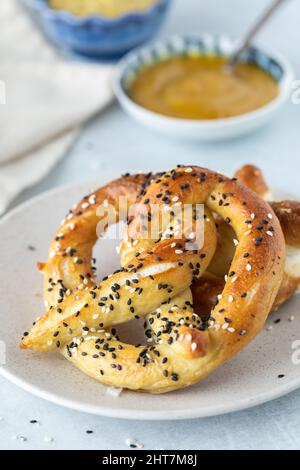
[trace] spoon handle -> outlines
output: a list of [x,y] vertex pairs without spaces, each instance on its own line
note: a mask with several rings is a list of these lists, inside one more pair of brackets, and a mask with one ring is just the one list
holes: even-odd
[[244,51],[244,50],[248,48],[252,41],[254,37],[260,30],[273,14],[282,4],[289,0],[275,0],[266,11],[263,15],[256,23],[251,29],[236,52],[231,57],[227,65],[232,69],[238,61],[240,56]]

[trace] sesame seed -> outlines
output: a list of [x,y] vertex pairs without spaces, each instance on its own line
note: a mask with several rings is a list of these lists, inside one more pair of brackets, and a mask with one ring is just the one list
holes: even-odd
[[91,195],[88,200],[89,204],[94,205],[96,201],[96,195]]
[[111,387],[107,387],[106,391],[107,395],[109,395],[116,398],[120,396],[123,390],[122,388]]

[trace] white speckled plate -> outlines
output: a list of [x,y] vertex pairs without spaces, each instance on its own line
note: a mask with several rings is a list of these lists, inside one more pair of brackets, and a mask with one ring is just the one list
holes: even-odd
[[[162,396],[124,392],[117,398],[108,394],[105,387],[84,375],[56,353],[44,354],[22,351],[17,346],[23,332],[29,328],[32,321],[43,312],[42,289],[42,278],[36,268],[36,262],[45,260],[47,253],[49,241],[67,210],[90,188],[90,184],[81,184],[70,187],[57,189],[32,200],[17,208],[0,221],[0,340],[6,344],[6,362],[0,369],[2,375],[29,392],[58,404],[81,411],[119,418],[160,420],[192,418],[221,414],[254,406],[283,395],[300,387],[300,366],[292,363],[293,343],[300,340],[300,298],[298,294],[268,320],[268,325],[274,325],[271,330],[264,329],[253,343],[236,357],[202,382],[190,388]],[[101,274],[112,272],[119,262],[115,250],[115,242],[105,240],[98,243],[97,251],[98,267]],[[111,179],[111,175],[106,174],[97,182],[98,186]],[[295,315],[295,321],[288,321],[291,315]],[[35,247],[35,251],[29,250],[29,246]],[[283,373],[284,378],[277,378]]]

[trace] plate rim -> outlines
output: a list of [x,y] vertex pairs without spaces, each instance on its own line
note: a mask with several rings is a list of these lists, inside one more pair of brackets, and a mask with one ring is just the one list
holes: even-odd
[[[5,366],[0,366],[0,375],[20,388],[33,395],[60,406],[80,412],[101,416],[128,420],[149,421],[165,421],[191,419],[203,418],[227,414],[255,407],[289,394],[300,388],[300,377],[276,387],[275,393],[272,389],[261,394],[243,399],[236,403],[234,403],[230,406],[221,404],[208,406],[204,409],[195,407],[188,409],[151,410],[137,411],[130,408],[112,408],[99,405],[93,405],[68,398],[66,398],[29,383],[25,380],[20,378],[14,373],[10,372]],[[2,225],[5,224],[18,213],[40,201],[47,198],[69,190],[83,190],[85,186],[94,186],[96,178],[73,182],[57,186],[31,198],[11,210],[0,219],[0,231]],[[116,178],[119,173],[112,171],[102,171],[100,177],[103,184],[111,178]]]
[[87,404],[75,400],[64,398],[57,394],[49,392],[27,382],[1,367],[0,370],[0,375],[8,380],[20,388],[33,395],[60,406],[77,411],[94,415],[119,419],[145,421],[172,421],[194,419],[210,417],[229,414],[235,412],[249,409],[272,401],[289,394],[300,388],[300,377],[294,380],[287,390],[285,384],[276,389],[276,393],[270,391],[257,396],[242,400],[237,405],[233,404],[232,406],[214,405],[208,406],[205,410],[198,408],[176,410],[158,411],[154,410],[141,412],[128,408],[120,408],[118,409]]

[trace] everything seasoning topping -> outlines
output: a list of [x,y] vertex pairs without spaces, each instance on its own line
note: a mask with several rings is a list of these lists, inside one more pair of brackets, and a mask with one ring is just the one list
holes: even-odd
[[[201,277],[212,256],[208,246],[198,248],[196,223],[200,218],[209,231],[209,222],[213,223],[217,212],[228,226],[236,227],[237,211],[232,182],[223,177],[192,166],[180,166],[170,172],[150,175],[140,191],[138,202],[148,207],[143,213],[139,208],[136,215],[125,220],[127,230],[130,224],[138,233],[134,235],[129,234],[119,251],[127,260],[126,264],[111,274],[104,277],[99,285],[95,285],[93,264],[80,245],[73,239],[84,220],[100,203],[97,193],[86,196],[83,202],[69,213],[67,227],[62,227],[55,238],[53,265],[60,256],[64,263],[70,263],[79,279],[78,287],[72,292],[64,276],[53,272],[48,280],[47,290],[54,300],[49,310],[62,319],[53,333],[53,346],[60,348],[66,344],[65,338],[68,334],[66,349],[68,356],[92,368],[103,382],[110,384],[115,376],[121,381],[128,378],[128,356],[133,360],[136,374],[142,374],[145,368],[149,375],[158,371],[157,380],[174,388],[185,383],[184,374],[174,359],[183,349],[197,362],[202,350],[201,341],[213,335],[232,335],[230,340],[243,342],[248,332],[236,319],[236,311],[247,306],[255,293],[247,280],[259,275],[263,267],[257,265],[257,253],[264,253],[264,248],[274,234],[275,222],[271,226],[272,214],[260,214],[259,208],[251,212],[251,204],[240,202],[241,230],[230,241],[240,253],[240,262],[232,266],[225,278],[226,286],[224,292],[218,296],[210,315],[196,315],[193,304],[190,300],[176,304],[174,299]],[[121,343],[116,328],[109,328],[120,321],[137,320],[146,314],[146,319],[144,323],[145,345],[132,346]],[[179,237],[183,223],[178,216],[186,200],[191,201],[197,195],[198,187],[206,196],[207,209],[205,214],[193,207],[191,225],[187,233]],[[146,242],[142,235],[153,223],[152,204],[158,204],[171,219],[155,239]],[[69,295],[76,304],[75,313],[70,316],[68,300]],[[102,206],[114,205],[113,195],[102,203]],[[155,309],[155,296],[160,307]],[[153,310],[147,312],[148,305],[153,305]]]

